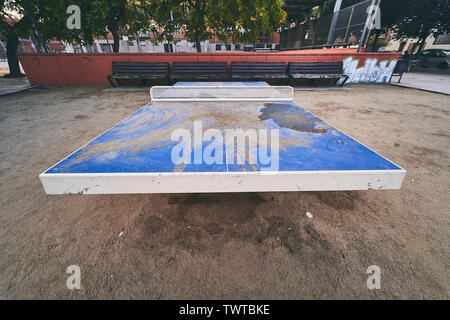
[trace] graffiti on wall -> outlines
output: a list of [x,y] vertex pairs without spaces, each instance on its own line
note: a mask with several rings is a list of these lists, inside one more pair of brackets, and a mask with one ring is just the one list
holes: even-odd
[[378,59],[374,58],[367,58],[365,62],[364,66],[358,68],[359,60],[352,57],[349,57],[343,60],[343,67],[344,73],[349,75],[349,79],[347,80],[346,84],[353,83],[389,83],[398,60],[384,60],[378,63]]

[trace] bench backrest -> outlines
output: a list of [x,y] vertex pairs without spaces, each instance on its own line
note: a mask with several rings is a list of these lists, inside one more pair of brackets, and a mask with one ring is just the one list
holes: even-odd
[[200,75],[208,75],[212,76],[216,75],[221,76],[228,73],[227,62],[213,63],[193,63],[177,62],[172,63],[172,74],[191,76]]
[[397,74],[402,74],[408,71],[410,61],[405,59],[400,59],[399,61],[398,59],[394,72],[392,73]]
[[233,62],[231,65],[231,72],[234,74],[286,74],[286,66],[284,62],[257,62],[253,63],[237,62]]
[[290,62],[288,66],[288,70],[290,74],[300,73],[307,74],[343,74],[343,62]]
[[169,74],[169,64],[165,62],[166,63],[160,63],[138,62],[112,62],[112,72],[117,74],[118,73],[156,73]]

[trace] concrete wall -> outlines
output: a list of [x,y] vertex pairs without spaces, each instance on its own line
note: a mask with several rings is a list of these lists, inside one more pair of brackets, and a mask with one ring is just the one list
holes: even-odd
[[174,62],[227,62],[229,66],[234,62],[283,62],[287,63],[292,62],[331,62],[342,61],[353,56],[353,63],[358,59],[357,66],[364,66],[366,59],[375,59],[388,62],[399,58],[399,54],[393,53],[357,53],[352,49],[330,49],[326,50],[311,50],[269,53],[247,52],[205,53],[152,53],[146,54],[126,53],[104,54],[106,53],[88,54],[19,54],[19,59],[32,85],[55,86],[80,85],[109,85],[106,78],[112,71],[111,66],[113,61],[134,62],[169,62],[170,66]]

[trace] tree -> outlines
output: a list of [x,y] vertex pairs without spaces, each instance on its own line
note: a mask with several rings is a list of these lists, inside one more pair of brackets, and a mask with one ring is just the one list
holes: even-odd
[[106,30],[104,24],[97,18],[101,16],[98,9],[95,5],[99,1],[83,0],[76,1],[82,10],[81,19],[81,29],[75,29],[71,30],[67,28],[67,8],[71,5],[72,1],[68,0],[0,0],[0,34],[6,37],[7,43],[7,56],[10,73],[7,77],[16,77],[21,76],[19,62],[17,56],[17,51],[19,42],[19,38],[32,38],[40,50],[47,51],[47,40],[52,39],[62,40],[72,43],[77,43],[82,45],[91,44],[95,36],[106,36]]
[[44,40],[48,35],[42,35],[39,28],[39,20],[37,18],[42,8],[49,4],[47,0],[0,0],[0,34],[6,38],[7,42],[7,56],[10,73],[5,77],[18,77],[23,76],[20,71],[20,65],[17,57],[17,53],[19,42],[19,37],[39,39],[38,44],[41,48],[46,49],[46,44]]
[[96,6],[97,12],[103,15],[104,24],[113,37],[113,52],[119,52],[120,46],[120,32],[127,24],[129,17],[129,9],[127,0],[117,0],[109,1],[103,0],[105,1],[97,1]]
[[155,42],[159,43],[165,41],[169,44],[177,42],[173,35],[176,32],[182,30],[184,13],[176,1],[170,0],[153,0],[146,3],[143,6],[144,11],[148,20],[152,21],[150,29],[155,37]]
[[255,42],[259,37],[271,35],[275,31],[276,31],[285,20],[286,14],[281,8],[281,0],[169,0],[165,1],[161,0],[157,0],[153,2],[156,7],[152,12],[152,19],[157,25],[157,30],[163,30],[164,34],[170,38],[170,33],[180,29],[188,39],[194,43],[197,49],[197,52],[201,52],[201,41],[209,39],[215,34],[224,42],[244,40]]
[[382,16],[385,26],[393,28],[396,34],[396,38],[417,38],[420,40],[415,44],[420,46],[420,51],[423,46],[428,36],[432,35],[436,37],[442,34],[450,32],[450,0],[444,0],[383,0],[382,3]]
[[[143,30],[148,30],[150,23],[150,18],[146,9],[151,1],[149,0],[96,0],[90,2],[91,9],[88,12],[91,18],[88,23],[97,26],[101,26],[112,34],[114,42],[113,45],[113,52],[119,52],[119,47],[120,35],[129,35],[133,36]],[[93,27],[93,31],[97,30],[97,27]]]
[[201,41],[208,39],[213,35],[211,29],[207,28],[207,21],[212,5],[211,6],[212,1],[204,0],[188,0],[186,1],[179,1],[179,4],[182,9],[183,14],[183,18],[184,32],[187,38],[193,42],[194,42],[197,52],[201,52]]
[[261,37],[271,36],[284,22],[286,18],[286,13],[282,10],[280,1],[276,0],[216,0],[213,3],[208,21],[208,25],[213,29],[219,38],[226,43],[230,40],[235,43],[242,40],[254,43]]

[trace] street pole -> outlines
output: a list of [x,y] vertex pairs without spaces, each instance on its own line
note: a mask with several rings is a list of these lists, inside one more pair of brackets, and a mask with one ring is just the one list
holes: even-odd
[[[173,37],[172,40],[172,46],[173,50],[172,50],[175,54],[176,50],[175,37],[175,31],[174,29],[172,36]],[[174,21],[172,11],[170,13],[171,18],[172,26],[174,25]]]
[[333,44],[334,41],[333,36],[337,22],[339,14],[340,8],[341,8],[342,0],[336,0],[335,6],[334,8],[332,21],[329,33],[328,38],[327,44]]
[[375,6],[375,4],[376,2],[378,7],[379,5],[381,0],[372,0],[370,7],[370,11],[368,13],[367,17],[361,38],[359,43],[357,52],[359,53],[361,49],[362,46],[365,46],[366,42],[366,39],[370,22],[373,17],[374,13],[376,13]]

